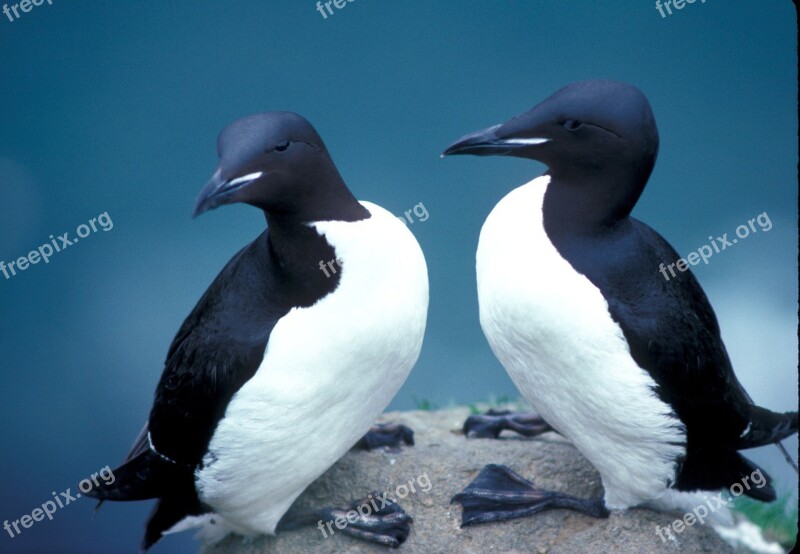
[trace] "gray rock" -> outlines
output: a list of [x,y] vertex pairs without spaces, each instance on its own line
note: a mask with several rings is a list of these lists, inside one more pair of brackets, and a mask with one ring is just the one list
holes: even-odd
[[[663,542],[655,532],[656,526],[665,527],[677,517],[641,509],[612,514],[608,519],[596,519],[566,510],[552,510],[519,520],[460,528],[461,505],[450,505],[450,498],[469,484],[485,464],[493,463],[505,464],[543,488],[588,497],[603,493],[599,475],[568,441],[554,432],[531,439],[503,435],[503,440],[466,439],[460,430],[468,411],[465,407],[450,410],[387,413],[381,420],[405,423],[415,430],[416,446],[393,451],[352,451],[306,490],[295,505],[301,509],[346,505],[374,490],[388,491],[414,520],[409,538],[400,548],[400,552],[431,553],[618,553],[734,552],[708,525],[688,527],[673,541]],[[232,535],[214,547],[205,547],[202,554],[236,554],[336,552],[389,554],[390,549],[361,542],[344,535],[333,526],[336,533],[326,538],[316,527],[248,541]],[[416,491],[403,496],[410,480]]]

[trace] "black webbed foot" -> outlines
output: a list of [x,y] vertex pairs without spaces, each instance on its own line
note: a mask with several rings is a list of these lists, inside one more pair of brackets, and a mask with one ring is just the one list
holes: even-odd
[[527,437],[536,436],[548,431],[555,431],[552,427],[537,414],[533,413],[516,413],[509,410],[500,410],[490,409],[484,414],[469,416],[464,423],[463,432],[467,437],[472,436],[480,438],[498,438],[505,428]]
[[278,526],[278,531],[287,531],[315,525],[325,539],[339,532],[361,540],[395,548],[400,546],[408,538],[413,520],[394,500],[387,498],[386,493],[371,492],[368,496],[350,503],[346,508],[326,508],[303,514],[285,514]]
[[552,508],[562,508],[574,510],[589,516],[603,518],[609,515],[602,498],[582,499],[557,492],[546,491],[535,487],[532,482],[528,481],[506,466],[492,464],[485,467],[474,481],[468,485],[464,491],[453,496],[450,503],[457,502],[463,506],[461,526],[465,526],[488,522],[509,520],[528,516]]
[[414,446],[414,433],[412,429],[404,425],[387,423],[388,424],[377,424],[353,447],[365,450],[372,450],[381,447],[399,448],[403,444],[410,446]]

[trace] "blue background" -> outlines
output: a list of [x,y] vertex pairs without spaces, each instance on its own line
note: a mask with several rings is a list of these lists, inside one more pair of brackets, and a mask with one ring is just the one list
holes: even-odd
[[[523,112],[571,80],[602,77],[628,81],[640,87],[650,99],[661,133],[660,155],[649,185],[633,214],[663,234],[683,254],[767,211],[774,226],[769,232],[757,232],[695,269],[715,308],[738,375],[757,403],[778,411],[797,408],[797,209],[796,26],[794,6],[785,0],[695,2],[663,19],[650,1],[453,1],[356,0],[324,20],[311,0],[266,3],[198,1],[136,3],[54,0],[12,22],[0,14],[0,260],[10,261],[107,210],[115,225],[8,280],[0,274],[0,520],[16,519],[107,464],[116,467],[145,420],[167,348],[182,321],[227,259],[264,229],[262,214],[246,206],[228,207],[191,220],[192,201],[216,166],[215,141],[220,130],[234,119],[257,111],[292,110],[307,116],[323,137],[355,196],[378,203],[399,215],[422,201],[431,217],[410,226],[427,255],[432,299],[422,358],[391,407],[411,410],[423,398],[439,406],[519,395],[488,347],[478,323],[473,260],[480,228],[490,210],[504,194],[545,170],[539,163],[509,158],[439,158],[439,153],[456,138]],[[150,503],[110,504],[92,517],[92,503],[83,498],[13,539],[0,529],[0,552],[135,552]],[[750,453],[789,490],[797,490],[796,478],[773,447]],[[187,533],[166,539],[153,552],[195,552],[198,546]]]

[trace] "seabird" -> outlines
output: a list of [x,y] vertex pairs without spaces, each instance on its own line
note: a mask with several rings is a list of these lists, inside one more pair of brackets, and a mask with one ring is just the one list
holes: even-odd
[[[245,203],[264,211],[268,228],[228,262],[182,325],[170,347],[148,421],[110,486],[95,488],[90,495],[101,500],[159,500],[147,524],[142,549],[147,550],[167,532],[202,526],[204,536],[215,541],[232,532],[250,537],[344,516],[348,509],[324,508],[309,514],[286,513],[301,492],[360,440],[368,446],[386,443],[393,429],[381,428],[370,440],[362,438],[402,385],[418,357],[425,331],[428,302],[427,268],[422,252],[410,231],[394,215],[374,203],[357,201],[344,182],[321,138],[309,122],[292,112],[254,114],[228,125],[217,140],[220,165],[195,202],[194,216],[225,204]],[[396,547],[408,536],[410,519],[395,503],[342,529],[345,534]],[[409,442],[408,428],[396,428],[397,438]]]
[[[760,468],[737,451],[777,442],[797,431],[797,412],[778,414],[754,404],[735,376],[712,307],[691,270],[667,282],[659,272],[659,264],[681,257],[658,232],[630,215],[654,168],[659,142],[654,116],[643,92],[628,84],[602,79],[569,84],[527,112],[501,124],[464,137],[442,154],[504,155],[532,159],[546,164],[549,171],[507,194],[490,213],[482,229],[476,256],[480,322],[491,348],[540,419],[497,412],[466,421],[465,431],[496,437],[504,427],[533,434],[552,428],[570,440],[601,474],[605,494],[588,500],[540,490],[505,466],[490,465],[454,500],[463,504],[463,525],[524,516],[551,507],[564,507],[602,518],[611,510],[644,505],[657,509],[685,511],[696,505],[699,494],[737,484]],[[776,499],[769,477],[764,487],[748,487],[744,494],[763,502]]]

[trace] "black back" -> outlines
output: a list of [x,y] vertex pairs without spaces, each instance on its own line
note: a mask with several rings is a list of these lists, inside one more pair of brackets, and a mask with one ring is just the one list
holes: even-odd
[[[712,489],[731,485],[756,467],[735,451],[774,442],[797,431],[797,413],[777,414],[753,405],[733,373],[713,309],[690,269],[667,281],[659,271],[660,264],[676,263],[680,256],[655,230],[629,216],[648,181],[657,156],[659,139],[654,116],[645,95],[632,85],[608,80],[590,80],[569,84],[530,110],[506,122],[466,136],[449,147],[444,154],[507,155],[538,160],[547,164],[551,179],[542,206],[545,232],[562,257],[596,286],[605,297],[611,317],[620,326],[635,362],[653,377],[659,397],[671,407],[687,431],[687,456],[678,462],[676,486],[681,490]],[[768,486],[746,493],[766,500],[775,494]]]
[[357,221],[371,216],[353,196],[341,178],[319,135],[304,118],[289,112],[257,114],[233,123],[221,133],[218,143],[221,164],[195,204],[198,213],[228,203],[244,202],[263,209],[269,228],[254,241],[237,253],[217,276],[182,325],[171,344],[147,425],[118,470],[114,484],[95,488],[90,494],[100,499],[122,500],[161,499],[149,519],[143,545],[146,550],[160,538],[163,532],[188,515],[198,515],[211,510],[200,502],[194,486],[194,473],[201,465],[215,430],[233,396],[258,371],[275,324],[292,309],[311,306],[337,289],[344,268],[336,273],[320,271],[320,263],[338,258],[334,248],[308,224],[320,220]]

